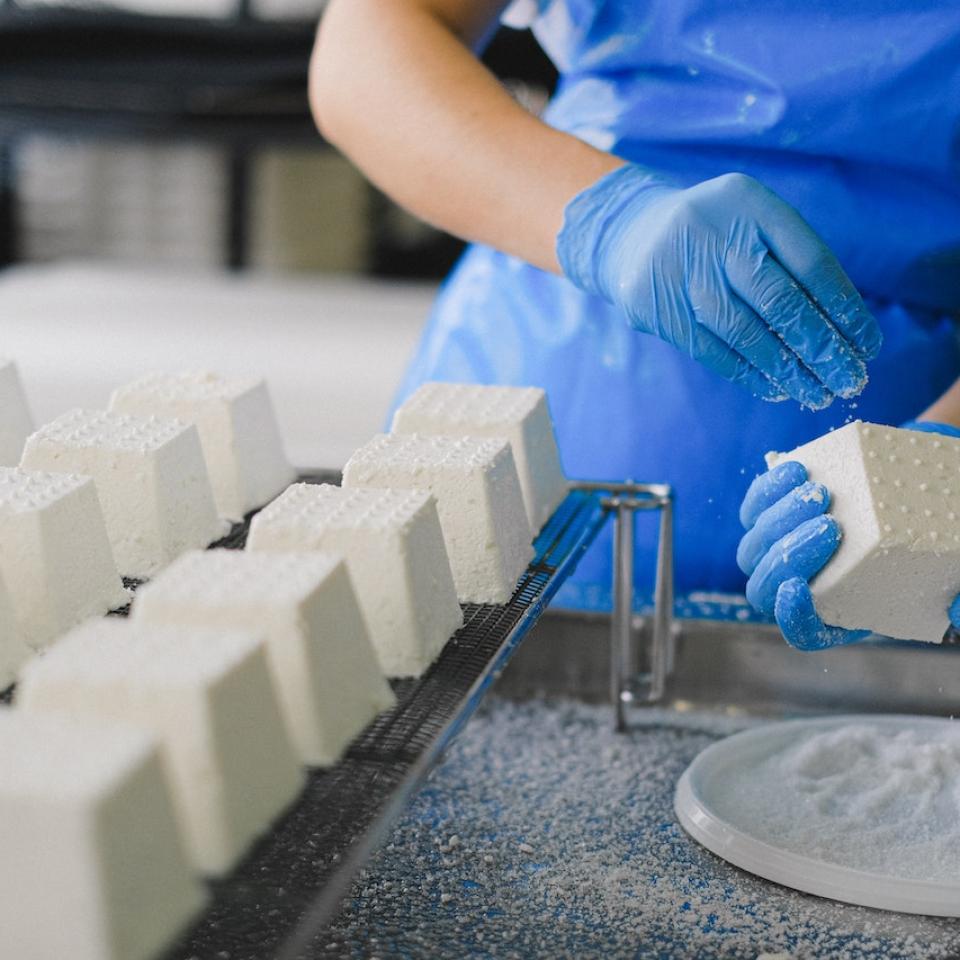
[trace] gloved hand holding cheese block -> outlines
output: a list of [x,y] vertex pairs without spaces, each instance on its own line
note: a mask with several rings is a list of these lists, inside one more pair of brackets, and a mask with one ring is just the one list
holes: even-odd
[[27,440],[21,464],[25,469],[75,473],[94,477],[116,562],[123,576],[139,578],[149,577],[189,548],[206,546],[227,532],[218,517],[196,427],[178,421],[135,417],[111,412],[74,410],[39,429]]
[[81,625],[24,668],[17,690],[17,708],[29,712],[65,712],[139,727],[157,738],[175,803],[175,809],[194,869],[211,876],[230,870],[251,844],[298,794],[305,778],[285,728],[268,669],[262,638],[236,630],[154,625],[105,617]]
[[253,630],[265,634],[268,661],[287,729],[303,763],[321,767],[335,762],[347,745],[376,714],[394,704],[394,697],[381,672],[343,559],[324,553],[258,553],[229,550],[190,551],[137,593],[132,613],[136,622]]
[[535,536],[567,494],[567,482],[562,470],[545,391],[539,388],[430,382],[421,386],[396,410],[391,429],[392,433],[459,436],[503,437],[510,441],[531,529]]
[[512,595],[519,578],[532,558],[531,533],[510,443],[504,438],[461,437],[379,434],[354,453],[343,469],[343,487],[362,487],[415,489],[431,493],[435,498],[458,597],[461,602],[506,603]]
[[775,614],[785,634],[796,646],[811,649],[857,640],[871,632],[899,638],[939,642],[950,623],[948,610],[960,586],[960,438],[856,421],[786,454],[768,454],[769,472],[753,482],[740,513],[747,530],[737,557],[749,577],[747,597],[761,611]]
[[239,521],[251,510],[268,502],[294,480],[295,474],[284,453],[279,430],[265,381],[257,378],[228,378],[210,373],[183,373],[171,375],[157,373],[115,390],[111,398],[110,409],[115,412],[177,420],[197,427],[218,511],[221,517]]
[[157,744],[139,729],[66,715],[30,713],[5,707],[0,712],[0,838],[4,866],[0,874],[0,926],[3,957],[15,960],[152,960],[204,905],[202,886],[191,876],[178,830]]
[[430,665],[454,631],[462,625],[462,617],[434,499],[426,492],[410,490],[344,489],[330,485],[295,484],[253,518],[246,549],[256,551],[325,550],[345,557],[382,671],[390,677],[418,676]]
[[14,362],[0,358],[0,466],[16,466],[20,460],[26,439],[33,430],[33,424],[17,369]]
[[84,619],[103,614],[130,601],[115,566],[94,482],[88,477],[69,474],[26,471],[13,468],[0,468],[0,572],[8,589],[21,639],[30,647],[38,650]]

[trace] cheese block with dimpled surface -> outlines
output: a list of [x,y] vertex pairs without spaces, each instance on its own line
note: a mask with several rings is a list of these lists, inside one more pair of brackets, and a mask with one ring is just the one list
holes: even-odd
[[197,426],[218,510],[221,516],[237,521],[251,510],[268,502],[294,480],[294,472],[286,458],[267,386],[264,380],[251,377],[226,377],[206,372],[188,372],[176,374],[153,373],[114,391],[110,404],[111,410],[135,415],[177,419]]
[[265,634],[267,658],[287,728],[303,763],[324,767],[335,762],[347,745],[379,712],[393,704],[395,699],[380,669],[344,561],[339,556],[322,553],[259,553],[230,550],[190,551],[138,592],[132,613],[137,621],[161,624],[248,629]]
[[138,578],[151,576],[186,550],[210,544],[227,531],[218,516],[196,427],[176,420],[138,417],[106,411],[73,410],[39,429],[27,441],[21,465],[26,469],[83,474],[94,478],[118,568],[124,576]]
[[825,623],[853,629],[865,628],[895,638],[940,642],[949,624],[948,607],[960,589],[960,440],[946,436],[855,421],[787,453],[768,453],[768,466],[791,460],[804,464],[810,480],[825,484],[831,495],[829,512],[841,526],[842,538],[836,553],[810,583],[818,612]]
[[247,544],[247,550],[325,550],[345,556],[382,670],[389,676],[420,676],[463,621],[434,500],[428,493],[408,490],[344,489],[331,485],[295,484],[253,518]]
[[540,530],[567,493],[567,482],[562,470],[545,391],[535,387],[493,386],[471,384],[430,382],[420,386],[395,412],[391,430],[395,433],[409,433],[503,437],[510,441],[529,519],[534,533]]
[[84,619],[103,614],[130,601],[115,566],[94,482],[89,477],[0,467],[0,571],[7,588],[22,640],[33,649],[40,649]]
[[1,573],[0,576],[0,691],[13,683],[22,664],[29,659],[33,652],[24,642],[15,615],[11,599]]
[[118,618],[101,618],[77,627],[24,669],[17,689],[17,708],[29,711],[58,711],[141,727],[158,738],[172,790],[176,812],[194,868],[205,874],[220,875],[234,866],[252,842],[298,796],[304,777],[285,727],[269,674],[262,637],[237,630],[159,626]]
[[16,365],[11,361],[0,358],[0,466],[16,466],[19,462],[25,441],[33,429],[33,423]]
[[379,435],[355,452],[343,469],[344,487],[362,487],[416,489],[431,493],[435,499],[460,602],[507,603],[533,554],[530,530],[510,443],[502,438],[423,436],[416,434]]
[[179,933],[204,904],[204,892],[189,870],[156,742],[139,729],[63,714],[28,713],[14,708],[2,708],[0,712],[0,845],[4,867],[0,874],[0,926],[3,957],[20,960],[151,960]]

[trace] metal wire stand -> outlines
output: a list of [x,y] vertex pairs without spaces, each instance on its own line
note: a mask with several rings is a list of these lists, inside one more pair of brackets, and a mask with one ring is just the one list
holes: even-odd
[[[670,663],[672,598],[671,491],[664,485],[571,483],[570,492],[534,543],[535,556],[507,605],[465,604],[464,623],[423,677],[392,682],[398,704],[368,725],[334,768],[310,771],[303,794],[229,877],[210,882],[211,906],[181,941],[164,953],[164,960],[297,960],[306,954],[338,907],[352,881],[456,735],[610,516],[615,516],[615,609],[612,623],[613,665],[611,675],[618,729],[625,728],[627,703],[660,698]],[[637,510],[661,510],[654,619],[649,674],[636,673],[632,622],[633,525]],[[214,546],[242,550],[252,514]],[[337,473],[327,472],[301,476],[305,482],[339,482]],[[127,586],[136,591],[140,581],[127,581]],[[127,606],[112,613],[122,616],[130,612]]]
[[[535,556],[507,605],[464,605],[464,626],[452,637],[438,659],[422,677],[393,682],[398,705],[381,715],[352,743],[342,760],[330,770],[310,770],[303,795],[228,878],[211,883],[212,905],[186,937],[164,955],[167,960],[266,960],[291,960],[304,956],[337,909],[354,876],[382,839],[460,728],[476,709],[484,695],[612,512],[599,491],[575,485],[534,544]],[[250,518],[218,545],[230,548],[243,547]],[[330,474],[301,478],[316,481],[336,481]]]
[[[667,676],[673,668],[674,650],[673,619],[674,591],[673,568],[673,500],[670,486],[661,484],[578,482],[576,489],[603,494],[601,505],[615,514],[615,526],[613,567],[614,607],[611,622],[611,671],[610,680],[611,700],[614,706],[616,730],[627,730],[627,707],[633,703],[655,703],[663,698]],[[634,625],[634,529],[636,513],[643,510],[659,510],[660,514],[653,616],[647,671],[639,670]]]

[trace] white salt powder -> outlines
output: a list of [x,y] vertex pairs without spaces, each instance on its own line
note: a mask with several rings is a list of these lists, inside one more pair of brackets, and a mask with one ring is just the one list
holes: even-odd
[[954,883],[960,861],[960,724],[904,718],[890,722],[855,722],[835,727],[808,729],[798,735],[789,725],[730,779],[713,781],[710,804],[714,812],[751,836],[786,850],[854,869],[882,875]]

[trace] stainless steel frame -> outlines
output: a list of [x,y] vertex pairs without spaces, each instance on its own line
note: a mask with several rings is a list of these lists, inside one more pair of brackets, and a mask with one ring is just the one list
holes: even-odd
[[[772,717],[850,713],[890,712],[949,716],[960,715],[960,646],[876,640],[809,653],[796,650],[787,645],[774,624],[684,618],[675,620],[672,642],[675,652],[676,667],[668,676],[660,706],[682,712],[693,710]],[[609,703],[611,617],[606,614],[550,609],[518,652],[498,684],[497,693],[510,699],[567,698],[595,703]],[[637,649],[648,648],[652,642],[652,618],[635,614],[632,623]],[[637,704],[632,712],[637,719],[642,711]]]
[[[610,694],[615,711],[616,730],[623,731],[627,728],[627,708],[632,703],[656,703],[664,697],[667,678],[673,667],[674,657],[673,607],[674,599],[673,548],[673,496],[671,486],[663,484],[575,482],[573,488],[608,494],[600,503],[615,515],[613,571],[614,607],[611,621]],[[649,669],[641,670],[633,626],[634,576],[634,530],[636,513],[642,510],[659,510],[660,514],[654,596],[654,608],[646,661]]]

